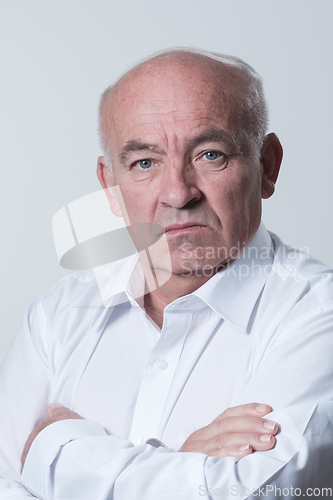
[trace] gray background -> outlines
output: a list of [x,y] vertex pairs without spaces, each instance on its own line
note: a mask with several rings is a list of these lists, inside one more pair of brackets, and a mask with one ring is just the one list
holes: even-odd
[[263,77],[271,114],[270,129],[278,134],[284,147],[285,158],[274,198],[264,202],[264,221],[267,227],[277,233],[290,244],[297,247],[308,247],[313,255],[333,267],[332,238],[332,122],[333,100],[332,48],[333,44],[332,24],[333,4],[332,0],[204,0],[133,1],[127,0],[1,0],[0,4],[1,102],[0,110],[1,143],[0,154],[1,176],[1,279],[0,360],[6,351],[21,322],[24,311],[29,303],[45,292],[67,272],[58,265],[52,237],[51,220],[55,212],[68,202],[97,190],[99,185],[95,176],[96,159],[100,152],[97,136],[97,107],[100,93],[134,62],[157,50],[176,45],[193,46],[240,56],[256,68]]

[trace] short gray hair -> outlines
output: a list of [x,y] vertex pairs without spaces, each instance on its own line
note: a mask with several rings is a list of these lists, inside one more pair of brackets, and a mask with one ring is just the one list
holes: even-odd
[[239,71],[246,89],[246,94],[239,100],[239,93],[233,92],[233,88],[230,88],[231,96],[237,99],[238,108],[237,111],[238,123],[234,126],[233,134],[238,143],[244,136],[251,145],[255,147],[256,153],[260,152],[267,131],[268,123],[268,110],[264,94],[262,79],[258,73],[248,64],[238,57],[194,48],[177,47],[156,52],[152,55],[142,60],[121,76],[116,83],[108,87],[103,93],[100,99],[99,110],[99,131],[100,143],[111,169],[111,164],[110,151],[108,150],[102,118],[105,102],[111,90],[121,81],[142,65],[155,59],[163,58],[186,57],[191,54],[205,57],[219,62],[225,66],[235,68]]

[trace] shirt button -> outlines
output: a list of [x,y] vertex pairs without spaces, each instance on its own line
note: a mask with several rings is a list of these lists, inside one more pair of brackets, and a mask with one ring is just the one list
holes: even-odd
[[142,436],[139,436],[137,440],[138,444],[143,444],[147,441],[147,437],[144,435],[140,435]]
[[159,369],[164,370],[168,367],[168,362],[163,359],[159,359],[161,360],[158,360],[156,364]]

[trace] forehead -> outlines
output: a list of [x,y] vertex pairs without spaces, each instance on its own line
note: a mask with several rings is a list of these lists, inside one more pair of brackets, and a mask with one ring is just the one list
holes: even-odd
[[175,132],[190,133],[192,129],[204,127],[218,127],[222,124],[226,127],[231,119],[237,112],[238,106],[235,98],[239,85],[236,77],[229,68],[223,71],[213,62],[191,63],[177,60],[164,62],[157,64],[146,64],[133,71],[111,91],[104,109],[104,129],[111,143],[129,139],[159,129],[171,130]]

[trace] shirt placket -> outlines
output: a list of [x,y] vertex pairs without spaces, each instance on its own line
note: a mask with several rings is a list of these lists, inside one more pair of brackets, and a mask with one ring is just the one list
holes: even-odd
[[168,396],[179,361],[186,336],[190,326],[192,317],[192,311],[179,311],[175,310],[165,311],[163,327],[159,339],[151,352],[147,362],[140,388],[134,412],[131,430],[129,438],[135,445],[144,443],[151,438],[159,438],[159,428]]

